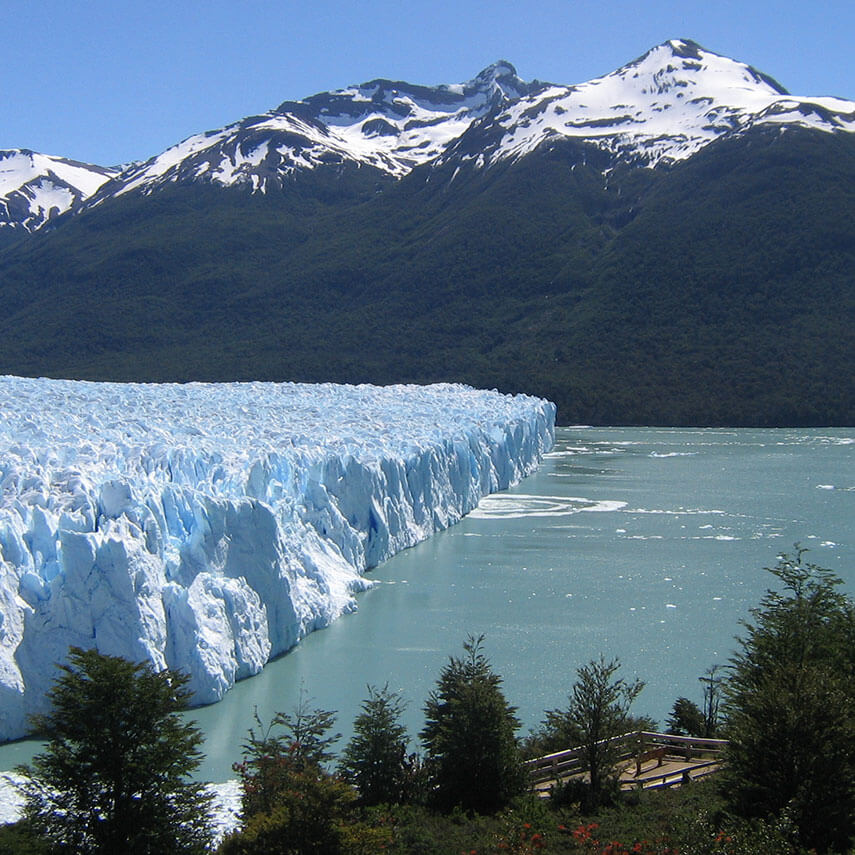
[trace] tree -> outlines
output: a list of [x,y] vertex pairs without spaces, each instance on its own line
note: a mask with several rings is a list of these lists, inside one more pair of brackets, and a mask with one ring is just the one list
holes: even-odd
[[[350,810],[356,800],[356,791],[342,780],[326,772],[320,766],[305,766],[293,763],[293,756],[287,753],[271,759],[271,765],[276,767],[276,778],[279,785],[268,808],[243,815],[243,827],[226,838],[219,849],[220,855],[338,855],[345,850],[343,846]],[[248,781],[243,780],[245,798]]]
[[375,827],[360,820],[353,812],[358,793],[345,781],[325,770],[324,765],[331,757],[329,747],[340,735],[328,735],[335,722],[335,712],[311,708],[302,694],[294,714],[276,713],[269,725],[262,726],[256,710],[255,717],[258,728],[251,728],[243,750],[244,760],[233,767],[241,779],[243,827],[226,838],[219,849],[220,855],[338,855],[382,850],[390,841],[391,829]]
[[17,770],[27,778],[21,787],[25,799],[24,814],[34,829],[65,850],[80,853],[202,853],[211,841],[210,797],[203,785],[185,780],[201,761],[199,729],[178,715],[189,700],[185,676],[169,670],[155,672],[150,666],[73,647],[48,696],[52,711],[34,719],[35,728],[47,738],[46,750]]
[[583,736],[575,722],[570,720],[566,710],[554,709],[545,712],[543,722],[526,737],[521,741],[521,750],[525,760],[577,747],[583,742]]
[[329,748],[341,737],[341,733],[330,734],[336,720],[336,712],[311,707],[309,699],[301,691],[298,703],[292,714],[278,712],[274,716],[270,727],[281,727],[285,732],[281,738],[288,743],[292,754],[301,765],[323,766],[334,758]]
[[387,685],[378,691],[374,686],[368,686],[369,697],[362,702],[362,711],[354,721],[354,735],[344,750],[340,770],[344,778],[357,787],[362,802],[368,805],[395,804],[406,800],[406,794],[414,760],[407,757],[407,745],[409,740],[406,729],[399,721],[403,710],[403,701],[398,693],[389,691]]
[[617,658],[607,663],[602,655],[599,660],[593,660],[577,670],[577,679],[571,690],[568,709],[564,711],[554,710],[547,713],[547,719],[562,717],[566,720],[568,728],[573,726],[580,737],[580,745],[584,748],[583,761],[589,776],[589,787],[586,808],[595,809],[605,798],[609,782],[616,780],[617,748],[608,740],[634,729],[636,722],[629,714],[631,705],[645,684],[638,680],[630,682],[614,676],[621,666]]
[[712,738],[716,736],[719,726],[719,712],[722,693],[723,677],[719,675],[723,667],[714,663],[699,679],[703,686],[703,708],[704,728],[702,733],[693,735],[701,735],[707,738]]
[[698,680],[703,684],[703,710],[688,698],[680,697],[675,702],[668,720],[668,733],[708,738],[716,737],[720,722],[719,712],[724,680],[720,673],[723,667],[717,664],[708,668]]
[[329,747],[340,737],[339,733],[328,735],[335,722],[336,712],[310,707],[308,700],[302,694],[293,715],[277,711],[268,725],[263,725],[256,709],[253,715],[258,728],[250,728],[247,739],[243,746],[243,761],[234,764],[233,769],[240,776],[242,787],[242,813],[245,820],[259,813],[268,813],[276,807],[282,793],[292,787],[294,774],[305,773],[316,779],[325,775],[323,764],[332,758]]
[[437,682],[437,688],[429,695],[424,709],[426,722],[420,736],[427,753],[427,767],[432,786],[432,796],[439,807],[447,809],[457,806],[482,813],[494,812],[504,806],[525,788],[526,781],[519,754],[515,733],[519,726],[515,708],[508,705],[501,690],[502,679],[495,674],[481,649],[483,637],[469,636],[463,647],[467,655],[461,658],[450,657]]
[[757,608],[751,610],[752,622],[744,622],[746,637],[739,640],[742,649],[731,659],[729,678],[724,687],[726,725],[729,747],[721,787],[733,810],[745,817],[774,817],[786,812],[798,830],[802,845],[823,851],[848,851],[855,829],[855,604],[837,590],[842,581],[830,571],[804,561],[805,550],[796,545],[796,556],[784,555],[770,572],[783,584],[783,593],[768,590]]
[[706,723],[704,714],[696,703],[685,697],[679,697],[674,703],[672,710],[667,722],[669,734],[694,736],[704,736]]

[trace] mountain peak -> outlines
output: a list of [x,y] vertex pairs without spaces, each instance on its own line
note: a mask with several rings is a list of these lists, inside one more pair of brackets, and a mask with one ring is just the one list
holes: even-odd
[[481,167],[507,158],[516,159],[558,139],[574,139],[608,153],[610,158],[649,167],[686,159],[717,138],[738,135],[757,125],[813,127],[826,131],[855,132],[855,104],[838,98],[795,98],[770,77],[741,62],[708,50],[690,38],[664,41],[630,63],[602,77],[569,86],[521,80],[514,65],[504,59],[493,62],[468,81],[456,84],[422,85],[383,78],[286,102],[263,115],[244,118],[226,127],[192,136],[150,159],[123,170],[116,181],[106,181],[120,172],[26,152],[0,154],[0,223],[17,223],[30,230],[65,210],[99,204],[103,199],[132,192],[147,194],[166,184],[212,183],[223,186],[246,185],[253,193],[284,186],[297,174],[314,169],[339,169],[348,164],[401,178],[418,166],[471,159]]
[[40,227],[49,220],[79,204],[94,193],[111,178],[118,174],[117,170],[83,163],[65,158],[47,155],[27,149],[0,149],[0,225],[29,231]]
[[708,50],[691,39],[673,39],[654,47],[637,59],[604,76],[576,85],[564,86],[540,84],[511,102],[496,119],[494,132],[479,145],[468,139],[463,156],[472,156],[481,164],[524,157],[548,140],[577,139],[609,153],[612,158],[649,167],[686,159],[717,138],[738,135],[756,126],[798,126],[830,131],[855,132],[855,104],[841,99],[793,97],[773,79],[746,64]]
[[663,46],[669,47],[675,57],[700,60],[705,51],[703,47],[692,39],[673,39],[665,42]]
[[651,49],[637,59],[618,70],[617,74],[626,69],[642,67],[649,71],[658,66],[653,73],[663,73],[681,71],[689,74],[695,72],[716,74],[720,79],[724,74],[728,74],[743,87],[747,84],[759,87],[764,90],[770,90],[773,94],[785,96],[791,94],[773,78],[749,65],[709,50],[693,40],[684,38],[669,40]]
[[[514,65],[505,60],[499,60],[486,67],[473,79],[462,85],[463,92],[467,95],[475,93],[483,93],[487,96],[489,106],[494,107],[503,105],[535,92],[543,88],[537,81],[529,83],[520,78]],[[460,89],[460,87],[446,87],[450,89]]]
[[505,60],[500,60],[484,68],[476,77],[475,81],[482,83],[489,83],[504,79],[511,78],[519,79],[516,68],[509,62]]

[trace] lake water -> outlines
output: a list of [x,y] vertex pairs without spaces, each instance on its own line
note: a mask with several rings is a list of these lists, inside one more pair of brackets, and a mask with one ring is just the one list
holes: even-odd
[[[646,687],[632,710],[664,721],[679,695],[702,701],[698,677],[711,665],[728,661],[743,619],[775,579],[763,570],[798,541],[810,550],[806,558],[843,576],[850,594],[855,585],[855,429],[795,430],[746,430],[559,428],[556,446],[537,473],[512,490],[488,498],[459,525],[400,555],[370,573],[380,584],[359,597],[359,611],[304,639],[292,652],[269,664],[261,675],[239,684],[221,703],[189,713],[206,732],[204,780],[226,781],[256,709],[264,722],[277,710],[292,712],[302,693],[314,706],[336,710],[346,739],[368,683],[401,691],[409,703],[405,721],[414,738],[423,724],[421,708],[448,656],[460,654],[467,634],[485,634],[485,649],[527,731],[539,722],[545,709],[564,707],[578,667],[601,655],[620,658],[623,677],[644,679]],[[0,748],[0,769],[29,758],[33,742]]]

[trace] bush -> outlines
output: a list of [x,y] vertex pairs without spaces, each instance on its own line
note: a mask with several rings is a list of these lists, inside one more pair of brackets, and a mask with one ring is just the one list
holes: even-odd
[[269,809],[246,815],[243,829],[225,838],[220,848],[221,855],[337,855],[343,851],[343,827],[346,823],[345,819],[356,798],[356,792],[344,782],[328,774],[318,767],[302,768],[294,760],[294,755],[284,754],[263,763],[268,773],[275,767],[275,774],[267,774],[267,780],[275,778],[278,785]]

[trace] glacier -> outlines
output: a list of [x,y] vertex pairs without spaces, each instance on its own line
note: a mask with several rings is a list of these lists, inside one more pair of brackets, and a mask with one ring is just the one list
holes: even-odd
[[555,406],[546,400],[450,384],[387,387],[266,383],[113,384],[0,376],[0,740],[26,735],[30,715],[46,711],[46,695],[71,644],[186,672],[197,704],[218,701],[236,681],[259,672],[270,658],[286,651],[307,634],[355,608],[355,594],[372,585],[363,572],[461,519],[487,494],[506,488],[532,472],[554,441]]

